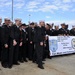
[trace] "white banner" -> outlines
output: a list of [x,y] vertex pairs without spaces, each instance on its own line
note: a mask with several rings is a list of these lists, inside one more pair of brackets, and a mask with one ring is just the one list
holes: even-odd
[[75,36],[49,36],[49,44],[50,56],[60,55],[65,54],[75,53]]

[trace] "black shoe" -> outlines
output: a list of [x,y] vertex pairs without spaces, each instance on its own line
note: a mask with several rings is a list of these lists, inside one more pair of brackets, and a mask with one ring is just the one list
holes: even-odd
[[7,67],[10,69],[13,67],[11,66]]
[[32,61],[32,63],[36,63],[36,61]]
[[18,63],[14,63],[14,65],[20,65],[20,63],[16,62]]
[[43,61],[42,64],[45,64]]
[[7,64],[3,64],[2,67],[4,68],[8,68],[8,65]]
[[23,61],[28,62],[26,59]]
[[49,56],[48,58],[51,59],[53,58]]
[[44,58],[42,61],[46,61]]
[[35,63],[38,64],[38,62]]
[[1,66],[4,68],[8,68],[8,67],[4,65],[5,66]]
[[25,61],[21,60],[19,62],[23,63]]
[[41,69],[44,69],[44,67],[42,66],[37,66]]
[[30,62],[31,61],[33,60],[29,58]]

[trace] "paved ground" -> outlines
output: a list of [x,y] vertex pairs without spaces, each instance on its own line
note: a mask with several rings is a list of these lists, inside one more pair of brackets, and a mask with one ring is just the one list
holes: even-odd
[[75,75],[75,54],[73,55],[66,56],[54,57],[50,60],[51,59],[46,59],[44,66],[44,68],[46,69],[42,70],[36,67],[38,66],[30,61],[27,63],[21,63],[21,65],[17,66],[14,65],[12,69],[7,69],[9,68],[6,69],[1,67],[1,64],[0,67],[0,75]]

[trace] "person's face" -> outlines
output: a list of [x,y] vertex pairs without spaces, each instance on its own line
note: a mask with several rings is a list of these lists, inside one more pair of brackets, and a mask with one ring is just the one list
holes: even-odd
[[32,25],[32,28],[36,27],[34,26],[36,25]]
[[31,28],[34,28],[36,26],[34,25],[30,25]]
[[72,27],[73,30],[75,30],[75,27]]
[[19,26],[22,24],[21,21],[17,20],[19,21],[16,21],[16,24]]
[[5,20],[5,24],[8,25],[10,24],[10,20]]
[[0,19],[0,23],[2,23],[2,19]]
[[62,28],[65,28],[65,25],[62,25]]
[[59,28],[59,26],[55,26],[55,30],[58,30]]
[[65,28],[68,29],[68,25],[66,25]]
[[41,26],[45,26],[45,22],[40,22],[39,25]]
[[45,25],[45,27],[47,30],[51,28],[47,25]]

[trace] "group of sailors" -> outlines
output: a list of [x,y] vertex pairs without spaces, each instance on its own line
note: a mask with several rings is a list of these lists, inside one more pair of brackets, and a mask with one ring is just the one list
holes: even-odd
[[27,60],[34,62],[32,63],[36,63],[40,69],[44,69],[43,64],[44,64],[43,60],[44,62],[46,57],[47,58],[51,59],[50,55],[49,46],[48,40],[48,36],[66,36],[70,35],[75,36],[75,26],[72,26],[74,27],[70,30],[68,29],[68,25],[64,24],[66,23],[61,24],[61,28],[59,28],[59,26],[52,24],[46,23],[43,21],[39,21],[39,24],[38,24],[34,22],[29,23],[29,25],[26,25],[24,22],[23,24],[21,19],[15,19],[15,23],[12,23],[10,19],[9,18],[5,18],[4,21],[3,25],[2,22],[2,18],[0,18],[0,59],[2,67],[7,68],[12,68],[14,64],[15,65],[20,65],[20,63],[27,62],[29,61]]

